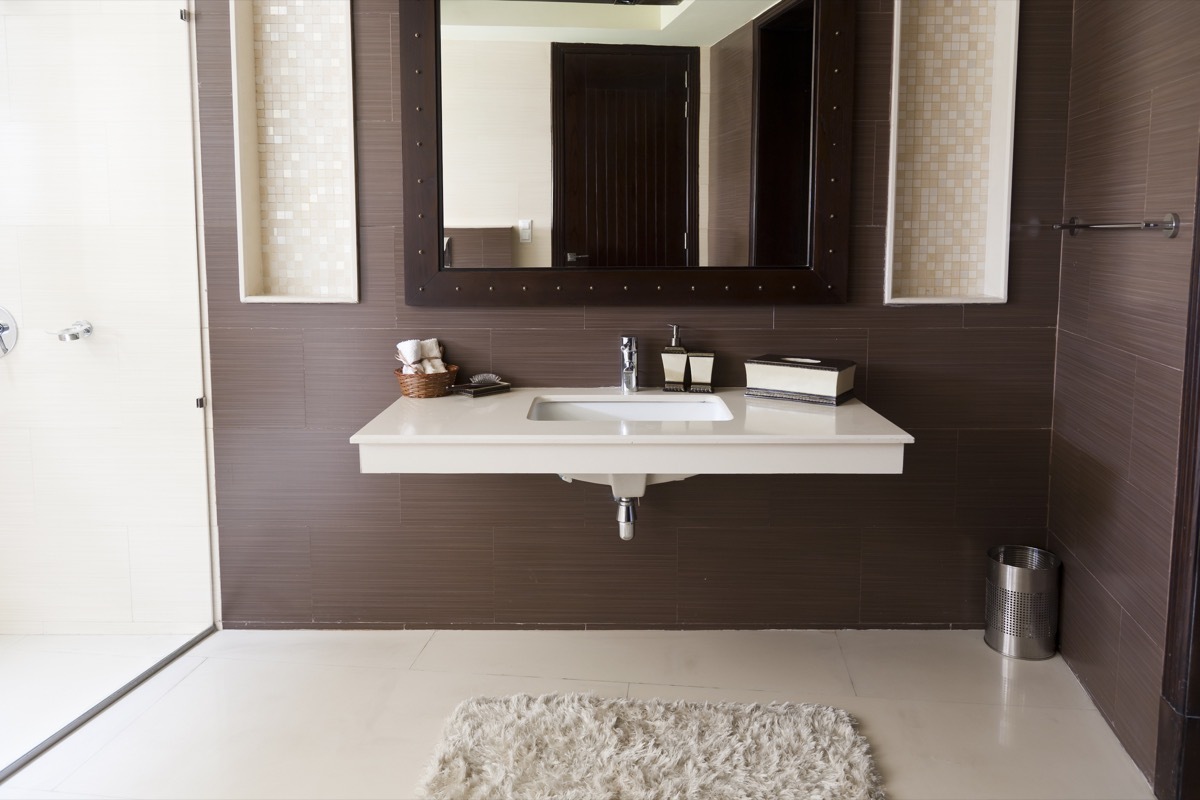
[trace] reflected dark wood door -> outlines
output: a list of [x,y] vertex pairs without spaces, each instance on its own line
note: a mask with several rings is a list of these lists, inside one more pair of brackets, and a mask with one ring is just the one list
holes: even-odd
[[696,64],[698,59],[696,48],[557,44],[553,46],[555,221],[552,240],[555,267],[651,267],[695,265],[697,256],[696,126],[690,117],[698,117]]

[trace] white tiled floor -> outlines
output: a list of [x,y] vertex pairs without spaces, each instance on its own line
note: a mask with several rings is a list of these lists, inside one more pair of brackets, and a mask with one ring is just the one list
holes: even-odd
[[0,635],[0,767],[11,763],[190,639],[189,635],[40,635]]
[[0,798],[410,798],[446,718],[457,703],[473,695],[586,691],[611,696],[743,701],[791,700],[836,705],[854,713],[873,748],[892,800],[1061,798],[1139,800],[1153,793],[1060,658],[1034,662],[1007,660],[985,647],[980,631],[710,631],[698,632],[456,631],[224,632],[215,635],[47,755],[0,786]]

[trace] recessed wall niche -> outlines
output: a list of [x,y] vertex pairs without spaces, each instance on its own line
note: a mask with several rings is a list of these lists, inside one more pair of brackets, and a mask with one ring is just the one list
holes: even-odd
[[885,303],[892,304],[939,303],[1004,303],[1007,299],[1007,283],[1017,38],[1019,3],[1005,0],[964,3],[953,0],[896,0],[894,28],[890,181],[886,249]]
[[230,0],[234,101],[235,159],[241,302],[296,303],[357,303],[358,297],[352,58],[350,0]]

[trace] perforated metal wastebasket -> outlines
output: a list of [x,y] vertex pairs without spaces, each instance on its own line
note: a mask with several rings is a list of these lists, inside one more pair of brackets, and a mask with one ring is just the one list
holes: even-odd
[[1003,545],[989,549],[985,601],[985,641],[990,647],[1006,656],[1024,659],[1044,659],[1055,655],[1057,638],[1059,578],[1061,559],[1050,552],[1029,546]]

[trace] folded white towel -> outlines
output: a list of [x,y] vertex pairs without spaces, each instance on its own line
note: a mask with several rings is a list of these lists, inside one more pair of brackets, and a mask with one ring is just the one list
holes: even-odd
[[412,339],[403,341],[397,344],[397,359],[408,365],[413,365],[419,362],[423,356],[421,354],[421,342],[416,339]]
[[443,351],[436,338],[431,338],[420,341],[420,359],[427,359],[440,358]]
[[408,365],[406,364],[402,369],[402,374],[418,374],[418,366]]

